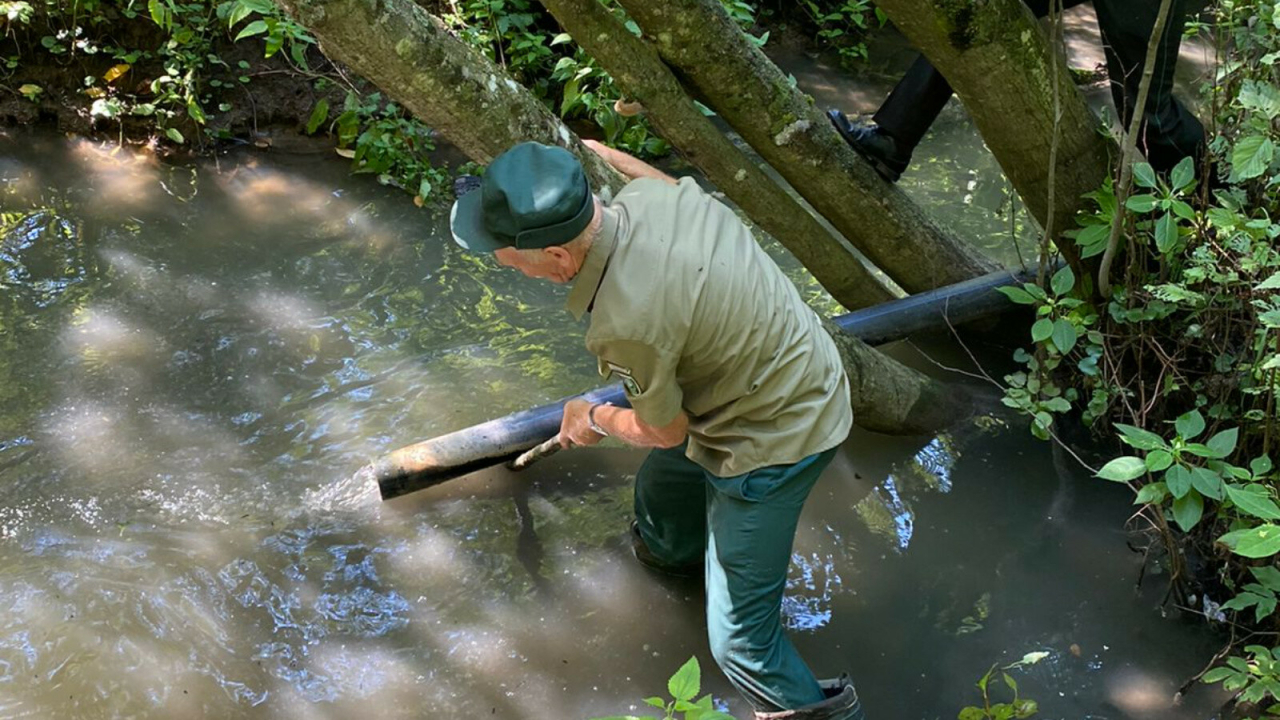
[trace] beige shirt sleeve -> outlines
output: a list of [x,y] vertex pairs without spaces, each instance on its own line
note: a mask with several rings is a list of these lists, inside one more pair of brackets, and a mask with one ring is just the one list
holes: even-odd
[[683,394],[676,380],[677,355],[643,342],[619,339],[589,341],[588,349],[598,358],[600,375],[621,381],[629,401],[641,421],[650,426],[661,427],[671,423],[682,410]]

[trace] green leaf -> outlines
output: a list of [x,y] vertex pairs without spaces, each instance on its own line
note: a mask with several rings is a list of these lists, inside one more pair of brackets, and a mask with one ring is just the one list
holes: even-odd
[[1132,172],[1133,180],[1139,186],[1147,188],[1157,188],[1157,182],[1156,175],[1150,164],[1143,162],[1133,163]]
[[1192,442],[1184,444],[1181,448],[1182,452],[1204,458],[1215,458],[1214,452],[1205,444]]
[[1031,294],[1020,288],[1013,286],[1003,286],[996,289],[1005,295],[1016,304],[1031,305],[1035,304],[1036,300]]
[[1227,533],[1217,539],[1235,553],[1244,557],[1257,558],[1270,557],[1280,551],[1280,526],[1272,524],[1265,524],[1252,528],[1239,530]]
[[1155,450],[1148,453],[1145,459],[1146,466],[1149,471],[1156,472],[1162,471],[1167,469],[1173,464],[1173,457],[1170,452],[1163,450]]
[[1078,334],[1076,328],[1070,321],[1063,319],[1059,319],[1054,322],[1052,337],[1052,341],[1062,355],[1067,355],[1074,347],[1078,338]]
[[1193,183],[1195,179],[1195,162],[1189,154],[1181,160],[1174,168],[1171,172],[1170,179],[1170,183],[1175,191],[1181,191]]
[[154,23],[158,26],[167,30],[169,26],[167,21],[168,17],[167,9],[160,0],[148,0],[148,7],[149,13]]
[[1219,501],[1223,498],[1223,481],[1217,474],[1203,467],[1191,468],[1191,485],[1201,494]]
[[1255,291],[1280,289],[1280,271],[1278,271],[1258,285],[1254,287]]
[[1228,496],[1238,509],[1247,514],[1265,520],[1280,520],[1280,508],[1276,504],[1265,486],[1258,484],[1243,485],[1227,484],[1226,489]]
[[666,701],[662,698],[655,696],[644,699],[644,702],[649,705],[661,709],[665,709],[666,705]]
[[1175,427],[1180,437],[1184,440],[1191,440],[1200,434],[1205,429],[1205,420],[1198,410],[1193,410],[1178,417],[1175,422]]
[[559,33],[549,43],[550,46],[555,46],[560,44],[572,42],[572,37],[567,33]]
[[1168,449],[1167,443],[1157,434],[1138,427],[1121,423],[1115,423],[1114,427],[1121,432],[1121,440],[1138,450],[1145,450]]
[[1149,212],[1157,206],[1158,200],[1156,196],[1148,194],[1130,196],[1125,203],[1125,207],[1132,211],[1140,214]]
[[1158,504],[1164,501],[1169,495],[1166,484],[1162,482],[1154,482],[1143,486],[1139,491],[1134,502],[1136,504]]
[[1234,451],[1238,438],[1238,428],[1231,428],[1215,434],[1205,443],[1215,454],[1214,456],[1218,458],[1226,458]]
[[1262,135],[1251,135],[1240,140],[1236,143],[1231,152],[1232,172],[1232,180],[1244,180],[1259,176],[1265,172],[1273,159],[1275,148],[1270,138]]
[[1190,221],[1194,221],[1196,217],[1194,209],[1187,203],[1181,200],[1174,199],[1171,206],[1175,215],[1184,220]]
[[247,3],[239,2],[235,2],[227,18],[227,25],[229,29],[238,24],[254,11]]
[[1252,592],[1242,592],[1221,605],[1221,609],[1240,611],[1257,605],[1263,598],[1263,596]]
[[1268,456],[1264,455],[1258,457],[1251,461],[1250,468],[1254,476],[1257,477],[1267,474],[1272,468],[1272,462]]
[[237,42],[245,38],[265,33],[269,30],[266,22],[262,20],[257,20],[248,24],[238,33],[234,39]]
[[1166,212],[1159,219],[1156,224],[1155,231],[1155,237],[1157,248],[1161,253],[1169,253],[1176,245],[1179,235],[1176,221],[1170,213]]
[[177,143],[181,144],[185,142],[185,139],[179,130],[171,127],[166,129],[165,133],[168,138]]
[[1127,482],[1146,473],[1147,469],[1143,459],[1135,456],[1123,456],[1114,459],[1107,463],[1098,472],[1096,477],[1117,482]]
[[315,105],[306,125],[306,135],[314,134],[320,126],[328,119],[330,107],[327,99],[321,98]]
[[1034,342],[1041,342],[1047,339],[1052,335],[1054,324],[1052,320],[1048,318],[1041,318],[1034,323],[1031,329],[1031,337]]
[[983,709],[974,706],[970,706],[962,709],[958,715],[956,720],[987,720],[988,716]]
[[1250,571],[1261,584],[1272,591],[1280,591],[1280,571],[1271,566],[1266,566],[1262,567],[1251,567]]
[[700,685],[700,668],[696,657],[692,657],[669,679],[668,688],[672,697],[678,700],[691,700],[697,695]]
[[1220,682],[1236,673],[1228,667],[1217,667],[1209,671],[1202,676],[1201,681],[1206,684],[1210,684]]
[[1182,498],[1189,492],[1192,486],[1192,480],[1190,471],[1182,465],[1176,465],[1168,469],[1165,475],[1165,482],[1171,494],[1176,498]]
[[1108,225],[1102,224],[1089,225],[1081,229],[1076,236],[1076,242],[1084,248],[1101,247],[1105,247],[1105,243],[1109,238],[1110,229]]
[[1055,296],[1062,296],[1070,292],[1075,284],[1076,279],[1072,270],[1069,266],[1064,266],[1052,276],[1050,284],[1052,290]]
[[1175,521],[1184,532],[1189,531],[1199,522],[1203,513],[1203,497],[1197,492],[1190,492],[1184,496],[1174,501],[1173,506],[1173,512]]

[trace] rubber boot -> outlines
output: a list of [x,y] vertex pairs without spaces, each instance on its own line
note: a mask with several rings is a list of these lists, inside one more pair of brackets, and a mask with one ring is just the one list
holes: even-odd
[[630,532],[633,552],[637,560],[646,567],[657,572],[678,577],[693,578],[703,577],[705,568],[703,561],[685,564],[671,564],[658,559],[651,551],[639,532],[638,523],[633,520],[630,527]]
[[819,702],[793,709],[771,712],[755,711],[755,720],[865,720],[865,716],[855,689],[848,675],[843,673],[838,679],[818,681],[826,699]]

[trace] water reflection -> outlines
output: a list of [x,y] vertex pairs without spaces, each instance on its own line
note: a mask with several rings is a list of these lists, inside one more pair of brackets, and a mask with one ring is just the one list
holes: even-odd
[[944,434],[930,440],[906,462],[899,465],[855,507],[868,528],[890,541],[898,551],[905,551],[910,544],[915,528],[915,517],[910,505],[904,498],[904,490],[912,494],[925,490],[947,494],[951,489],[951,475],[959,456],[951,437]]

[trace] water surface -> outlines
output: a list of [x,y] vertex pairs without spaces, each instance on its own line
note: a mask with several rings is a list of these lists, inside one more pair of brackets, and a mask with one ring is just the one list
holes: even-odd
[[[408,718],[417,717],[582,718],[642,710],[639,699],[663,692],[668,675],[692,655],[704,664],[704,686],[743,718],[747,711],[709,661],[698,585],[655,578],[633,562],[627,542],[631,478],[643,455],[619,447],[564,453],[520,475],[498,468],[387,503],[349,476],[370,458],[404,444],[596,386],[594,363],[582,348],[582,327],[562,311],[564,292],[463,254],[447,241],[443,217],[348,171],[339,158],[241,152],[191,164],[167,164],[147,154],[42,134],[9,134],[0,145],[0,718]],[[1200,689],[1175,708],[1171,696],[1218,648],[1219,639],[1202,627],[1161,616],[1159,578],[1135,590],[1141,558],[1126,546],[1127,490],[1085,478],[1072,462],[997,416],[986,416],[939,437],[892,439],[856,432],[820,483],[802,518],[784,613],[797,643],[820,675],[852,672],[872,718],[950,718],[978,697],[972,683],[990,666],[1042,650],[1048,658],[1015,676],[1048,718],[1208,718],[1222,698]],[[781,250],[770,250],[821,306],[824,297]],[[943,346],[929,351],[946,364],[964,363],[963,352]],[[897,354],[932,368],[908,347]]]

